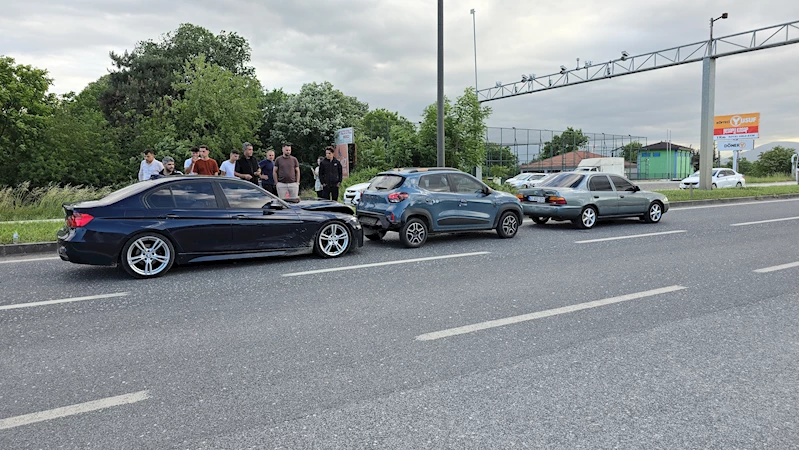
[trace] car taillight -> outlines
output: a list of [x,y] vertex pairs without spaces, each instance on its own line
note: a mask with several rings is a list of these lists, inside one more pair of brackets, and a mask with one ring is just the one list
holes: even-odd
[[75,228],[82,227],[88,224],[94,217],[88,214],[84,213],[74,212],[71,216],[67,217],[66,222],[67,226],[71,228]]
[[393,193],[388,195],[388,199],[390,203],[398,203],[403,201],[409,197],[409,194],[402,192],[398,192],[400,193]]
[[516,196],[519,200],[523,200],[524,198],[525,197],[521,194],[516,194]]
[[567,204],[565,198],[557,196],[551,196],[547,199],[550,204],[561,205],[565,205]]

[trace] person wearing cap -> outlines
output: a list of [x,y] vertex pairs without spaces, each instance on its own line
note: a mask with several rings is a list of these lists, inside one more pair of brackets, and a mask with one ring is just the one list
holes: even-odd
[[152,176],[160,173],[164,168],[161,162],[155,160],[154,154],[152,150],[148,149],[144,151],[144,159],[140,165],[140,169],[138,175],[138,180],[141,181],[149,180]]
[[162,163],[164,168],[160,173],[161,176],[166,176],[183,175],[182,172],[175,169],[175,160],[171,157],[167,156],[162,159]]

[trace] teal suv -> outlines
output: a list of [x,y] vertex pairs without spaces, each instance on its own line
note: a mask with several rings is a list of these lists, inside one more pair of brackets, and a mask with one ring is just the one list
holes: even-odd
[[501,238],[511,238],[515,236],[522,221],[523,215],[520,201],[514,195],[493,190],[471,175],[452,168],[416,168],[412,169],[397,169],[380,173],[363,193],[355,214],[369,240],[381,240],[388,231],[398,232],[401,241],[406,247],[417,248],[425,243],[429,234],[437,233],[495,229]]

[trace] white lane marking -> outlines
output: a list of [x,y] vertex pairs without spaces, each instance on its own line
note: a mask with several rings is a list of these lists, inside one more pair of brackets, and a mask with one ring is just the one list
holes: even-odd
[[507,318],[488,321],[460,327],[419,335],[414,338],[419,341],[429,341],[473,332],[548,317],[612,304],[627,301],[673,292],[685,289],[688,287],[676,285],[637,293],[635,293],[573,305],[522,315]]
[[281,275],[284,277],[289,277],[324,273],[358,269],[383,266],[401,264],[444,259],[455,258],[484,255],[491,253],[489,252],[473,252],[471,253],[455,254],[431,257],[427,257],[393,261],[366,264],[351,266],[326,269],[315,270],[300,272],[288,273]]
[[755,273],[766,273],[781,270],[797,267],[799,267],[799,262],[795,262],[793,263],[789,263],[770,267],[754,270]]
[[740,206],[751,205],[755,205],[784,202],[799,201],[799,198],[790,198],[792,199],[770,200],[755,201],[749,202],[733,203],[729,203],[709,205],[699,206],[683,207],[674,205],[669,208],[669,212],[678,211],[701,209],[724,207]]
[[589,240],[575,241],[577,244],[598,242],[618,240],[653,236],[674,234],[687,232],[687,230],[674,230],[672,231],[662,232],[633,235],[622,236],[606,238],[601,238]]
[[11,260],[0,260],[0,264],[19,263],[23,262],[36,261],[50,260],[54,260],[61,259],[58,257],[42,257],[38,258],[19,259]]
[[768,223],[786,221],[795,220],[799,220],[799,216],[795,217],[793,217],[774,219],[758,221],[741,223],[732,224],[729,226],[744,226],[748,225]]
[[12,417],[4,419],[0,419],[0,430],[7,429],[30,424],[54,419],[108,408],[122,405],[135,403],[150,398],[149,391],[145,390],[138,392],[86,402],[39,412]]
[[119,293],[105,294],[97,295],[53,300],[6,305],[0,306],[0,311],[7,310],[32,307],[50,305],[64,303],[74,302],[98,299],[121,297],[129,295],[129,292],[123,292]]

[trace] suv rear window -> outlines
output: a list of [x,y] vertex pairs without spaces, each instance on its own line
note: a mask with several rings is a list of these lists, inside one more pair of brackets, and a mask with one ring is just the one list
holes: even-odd
[[388,175],[378,175],[372,182],[369,186],[367,190],[390,190],[395,189],[401,186],[406,179],[402,176],[386,174]]
[[573,188],[577,187],[581,183],[584,178],[584,175],[573,173],[562,173],[538,185],[538,187],[556,187]]

